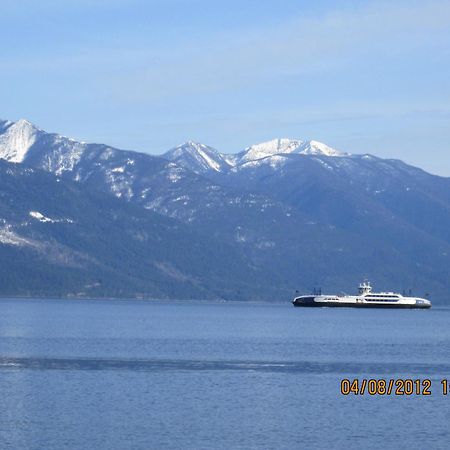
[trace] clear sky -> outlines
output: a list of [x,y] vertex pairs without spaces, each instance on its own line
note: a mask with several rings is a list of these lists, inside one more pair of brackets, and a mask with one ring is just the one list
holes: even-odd
[[188,139],[199,141],[225,152],[236,152],[251,144],[278,137],[320,140],[340,150],[402,159],[437,174],[450,176],[450,1],[428,1],[226,0],[0,0],[0,118],[13,120],[27,118],[42,128],[82,140],[158,154]]

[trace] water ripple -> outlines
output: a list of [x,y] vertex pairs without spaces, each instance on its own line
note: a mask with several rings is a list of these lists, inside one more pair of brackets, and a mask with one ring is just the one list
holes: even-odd
[[239,360],[195,360],[173,359],[110,359],[88,358],[49,358],[27,357],[0,357],[0,370],[50,370],[93,371],[115,370],[130,371],[242,371],[292,373],[343,374],[347,373],[352,374],[368,373],[373,374],[390,374],[395,373],[424,374],[450,373],[450,364],[434,364],[387,362],[322,362],[300,361],[261,361]]

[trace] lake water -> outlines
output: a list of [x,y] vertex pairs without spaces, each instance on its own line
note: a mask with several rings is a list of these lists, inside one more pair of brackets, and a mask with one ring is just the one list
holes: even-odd
[[[428,311],[410,310],[304,309],[285,304],[187,303],[173,302],[74,300],[0,300],[0,449],[67,449],[272,449],[323,448],[444,449],[450,446],[450,395],[442,396],[440,379],[450,378],[450,308],[435,307]],[[339,382],[344,378],[428,378],[432,380],[432,396],[342,396]]]

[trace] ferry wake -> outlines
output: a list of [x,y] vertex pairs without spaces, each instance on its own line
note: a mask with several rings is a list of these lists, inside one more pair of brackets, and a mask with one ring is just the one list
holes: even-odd
[[431,308],[431,302],[427,299],[415,297],[409,297],[393,292],[381,292],[377,293],[373,292],[370,282],[366,281],[360,284],[358,295],[354,296],[321,295],[306,295],[295,297],[292,303],[294,306],[309,307],[350,307],[373,308],[396,308],[419,309]]

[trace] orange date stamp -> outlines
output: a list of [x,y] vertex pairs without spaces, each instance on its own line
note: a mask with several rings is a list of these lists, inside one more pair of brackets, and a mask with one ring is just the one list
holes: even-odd
[[[340,385],[340,390],[341,394],[346,396],[351,394],[356,395],[387,396],[391,395],[400,396],[428,396],[432,395],[432,381],[428,379],[364,379],[342,379]],[[440,380],[439,392],[443,395],[449,395],[449,383],[447,379]]]

